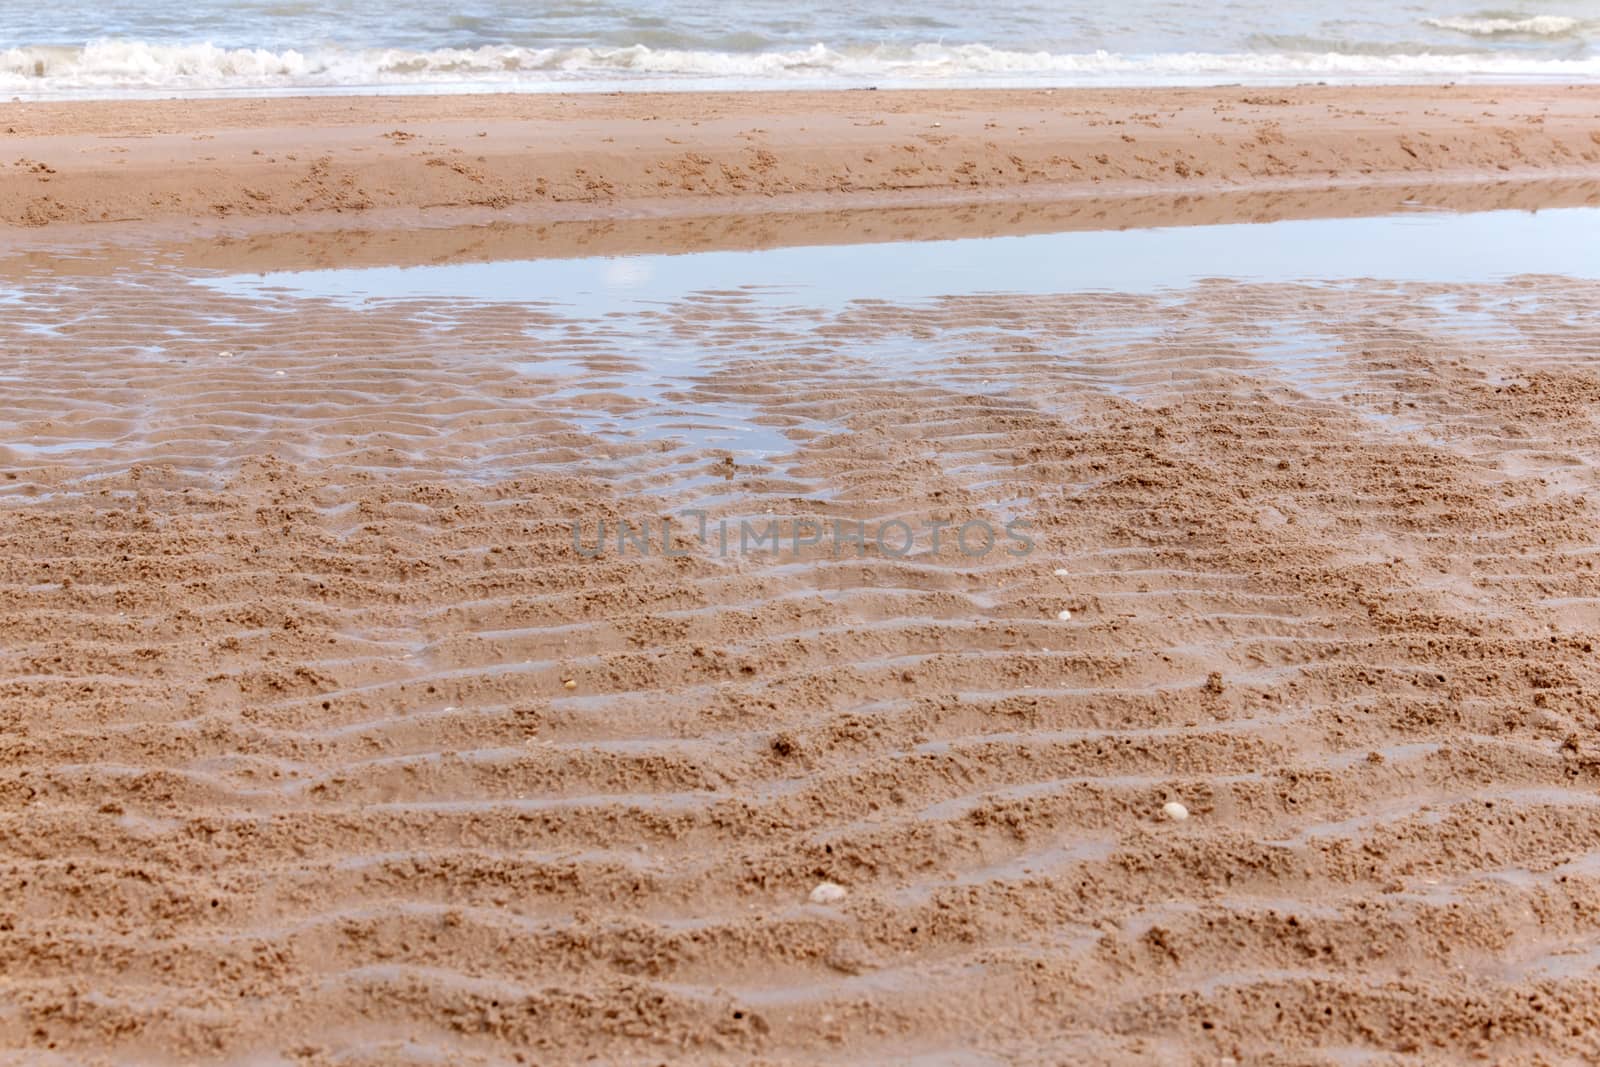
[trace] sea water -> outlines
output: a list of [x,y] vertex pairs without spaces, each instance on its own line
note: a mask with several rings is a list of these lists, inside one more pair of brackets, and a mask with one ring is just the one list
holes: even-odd
[[0,0],[0,94],[33,98],[228,92],[550,90],[554,89],[1108,85],[1471,80],[1588,80],[1600,75],[1600,0],[1533,0],[1486,8],[1483,0],[1314,0],[1292,3],[1257,0],[1033,0],[925,0],[913,5],[876,0],[798,4],[785,0],[502,0],[65,0],[43,5]]

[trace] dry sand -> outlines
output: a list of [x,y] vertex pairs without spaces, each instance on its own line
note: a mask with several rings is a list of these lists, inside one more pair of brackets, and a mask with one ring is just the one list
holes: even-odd
[[[441,1063],[694,1062],[1592,1062],[1600,1058],[1600,776],[1594,492],[1600,441],[1595,284],[1545,276],[1500,285],[1209,283],[1173,293],[970,296],[829,308],[732,289],[596,320],[545,304],[420,300],[358,305],[293,295],[224,293],[191,280],[230,260],[282,266],[293,246],[266,239],[118,256],[12,257],[0,285],[0,1046],[21,1062]],[[1033,522],[1034,554],[880,553],[581,555],[567,524],[677,514],[698,506],[716,518]],[[1498,90],[1502,118],[1549,110],[1548,124],[1518,123],[1523,160],[1584,152],[1571,110],[1592,92]],[[157,172],[115,193],[90,166],[57,162],[63,218],[85,218],[115,195],[147,211]],[[73,114],[88,138],[118,124],[149,133],[172,105],[10,109],[24,139],[48,143],[28,116]],[[771,454],[734,459],[707,436],[712,412],[765,430]],[[556,109],[561,101],[351,103],[423,113],[417,128],[472,109]],[[223,127],[303,103],[208,104]],[[441,257],[481,255],[480,230],[430,236]],[[1439,106],[1457,117],[1488,108],[1488,91],[1456,89]],[[1319,110],[1369,90],[1283,91]],[[693,352],[695,365],[652,391],[668,352]],[[721,131],[749,127],[754,107],[725,98]],[[409,254],[372,235],[355,246],[375,262]],[[216,193],[191,174],[173,217]],[[371,149],[421,171],[417,142]],[[349,161],[364,139],[345,129],[327,143]],[[599,100],[632,115],[666,104]],[[847,895],[813,904],[823,881]]]

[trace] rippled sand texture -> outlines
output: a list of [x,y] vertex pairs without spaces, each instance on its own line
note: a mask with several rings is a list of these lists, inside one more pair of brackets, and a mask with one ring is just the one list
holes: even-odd
[[[0,1045],[79,1060],[418,1063],[936,1058],[989,1061],[1345,1062],[1360,1053],[1523,1060],[1600,1058],[1600,824],[1594,490],[1600,404],[1594,284],[1535,277],[1500,286],[1212,284],[1149,296],[997,296],[812,308],[802,292],[728,291],[591,320],[554,306],[237,297],[155,270],[110,278],[36,277],[25,302],[0,305]],[[1030,556],[760,554],[580,557],[567,522],[667,515],[700,506],[716,517],[1031,520],[1040,548]],[[824,879],[848,888],[840,904],[807,902]]]

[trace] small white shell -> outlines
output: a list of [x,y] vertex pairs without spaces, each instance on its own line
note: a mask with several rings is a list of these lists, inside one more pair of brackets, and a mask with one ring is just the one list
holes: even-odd
[[824,881],[816,886],[808,896],[812,904],[830,904],[839,902],[846,898],[848,891],[843,887],[835,883]]
[[1189,812],[1185,805],[1176,801],[1170,801],[1163,805],[1162,811],[1169,818],[1174,821],[1185,821],[1189,816]]
[[1064,609],[1057,613],[1057,618],[1062,621],[1067,621],[1073,618],[1069,609]]
[[1054,576],[1063,577],[1070,575],[1070,571],[1066,568],[1058,568],[1053,571]]

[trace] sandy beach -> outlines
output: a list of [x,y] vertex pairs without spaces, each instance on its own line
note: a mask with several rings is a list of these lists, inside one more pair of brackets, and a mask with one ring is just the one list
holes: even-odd
[[1435,86],[807,93],[798,92],[251,99],[0,104],[0,148],[7,179],[0,187],[0,223],[9,226],[156,223],[211,232],[255,223],[306,225],[328,217],[369,226],[505,219],[797,210],[1093,195],[1204,194],[1241,188],[1318,188],[1464,180],[1592,177],[1600,162],[1600,87]]
[[[1600,206],[1600,86],[1467,86],[325,98],[0,104],[0,1062],[25,1063],[1573,1063],[1600,1060],[1600,578],[1594,571],[1600,424],[1600,281],[1550,270],[1414,278],[1301,275],[1332,263],[1312,245],[1277,277],[1229,276],[1247,243],[1228,225]],[[1155,227],[1217,234],[1180,284],[1079,288],[960,274],[965,238],[1017,241]],[[818,259],[842,300],[756,257],[893,242],[928,292],[901,292],[877,259]],[[490,294],[453,291],[548,259],[565,265]],[[1395,247],[1448,239],[1442,224],[1380,231]],[[773,532],[779,551],[725,547],[728,530]],[[1469,245],[1441,262],[1511,261],[1511,250]],[[678,535],[619,542],[618,526]]]

